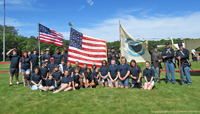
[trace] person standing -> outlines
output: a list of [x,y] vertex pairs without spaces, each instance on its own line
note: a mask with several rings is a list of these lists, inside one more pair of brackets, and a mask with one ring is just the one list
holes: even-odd
[[108,68],[108,75],[110,79],[110,86],[111,88],[115,87],[118,88],[118,67],[119,66],[115,65],[115,60],[111,60],[111,64]]
[[53,54],[53,56],[55,60],[55,64],[58,65],[61,63],[62,56],[58,47],[56,50],[56,53]]
[[26,79],[27,81],[28,87],[30,87],[29,83],[30,79],[30,72],[32,68],[30,67],[32,67],[32,63],[29,57],[28,56],[27,52],[25,50],[22,54],[22,56],[19,61],[19,72],[22,72],[22,76],[24,76],[22,78],[24,86],[25,88],[26,86]]
[[29,57],[32,63],[32,67],[31,71],[34,72],[35,67],[37,67],[38,66],[39,58],[37,54],[37,49],[35,48],[34,47],[33,54],[32,53]]
[[188,85],[191,85],[192,83],[190,76],[190,70],[189,66],[190,68],[189,57],[189,50],[185,49],[184,47],[183,49],[183,44],[182,43],[178,43],[179,48],[180,49],[176,51],[176,58],[178,61],[178,63],[180,58],[181,60],[181,69],[182,81],[181,79],[183,85],[185,83],[185,79],[184,74],[185,73],[187,80]]
[[50,50],[48,47],[46,50],[46,54],[44,54],[44,60],[47,59],[48,61],[49,64],[50,62],[50,57],[51,59]]
[[129,78],[130,70],[130,66],[126,63],[127,61],[125,57],[122,57],[121,59],[121,63],[118,67],[118,74],[120,81],[120,87],[123,88],[125,87],[127,90],[129,87]]
[[68,58],[68,54],[67,49],[68,48],[64,47],[64,50],[61,55],[62,55],[65,62],[66,65]]
[[[175,67],[173,62],[174,54],[174,49],[171,48],[169,42],[167,42],[165,43],[166,47],[162,52],[162,55],[161,55],[165,63],[166,67],[167,81],[168,82],[172,82],[173,85],[176,81],[175,78]],[[170,71],[171,73],[172,80],[170,77]]]
[[[19,82],[18,78],[19,76],[19,62],[20,56],[17,55],[17,50],[18,49],[14,48],[10,50],[5,54],[10,58],[10,63],[11,61],[10,66],[9,72],[10,76],[10,85],[8,86],[12,86],[13,77],[15,74],[16,79],[16,83],[18,86]],[[11,50],[13,54],[11,55],[10,56]]]
[[160,71],[161,63],[161,54],[157,49],[157,45],[153,45],[153,49],[155,50],[151,51],[153,50],[149,50],[149,52],[151,56],[151,66],[157,74],[157,79],[155,76],[154,78],[154,82],[156,82],[156,79],[158,83],[159,81],[159,76],[160,72],[158,71]]
[[102,61],[102,66],[100,67],[99,74],[102,80],[101,83],[102,86],[106,86],[107,88],[108,84],[108,78],[109,78],[108,74],[108,70],[107,61],[105,60]]
[[107,55],[108,65],[111,65],[111,58],[112,60],[111,53],[111,46],[108,46]]
[[117,65],[120,65],[120,62],[117,60],[121,58],[120,57],[118,53],[116,52],[115,51],[115,47],[113,45],[111,48],[111,52],[110,57],[111,55],[111,60],[114,59],[115,60]]

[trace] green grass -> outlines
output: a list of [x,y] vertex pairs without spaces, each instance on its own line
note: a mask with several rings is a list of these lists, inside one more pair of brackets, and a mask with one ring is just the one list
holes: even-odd
[[[41,92],[38,90],[34,91],[27,87],[23,88],[23,84],[15,85],[15,78],[12,87],[9,87],[9,77],[8,73],[0,73],[0,114],[5,113],[14,113],[12,114],[21,113],[82,113],[86,114],[95,113],[117,113],[115,114],[124,113],[140,113],[145,114],[154,113],[157,111],[164,113],[163,111],[170,111],[165,113],[200,113],[200,86],[199,88],[200,78],[198,74],[191,76],[193,84],[189,85],[185,84],[181,86],[179,83],[171,84],[172,83],[165,84],[164,80],[161,81],[161,84],[155,83],[155,88],[150,91],[141,90],[137,89],[125,89],[104,87],[98,86],[92,89],[87,88],[83,90],[79,90],[66,92],[62,92],[55,94],[51,92]],[[0,65],[0,69],[8,70],[9,65]],[[192,63],[193,66],[196,66],[192,69],[199,69],[198,63]],[[180,78],[179,73],[175,73],[177,81]],[[164,79],[164,72],[162,72],[160,77]],[[21,73],[20,76],[20,82],[22,82],[21,79]],[[143,70],[144,66],[140,65]]]

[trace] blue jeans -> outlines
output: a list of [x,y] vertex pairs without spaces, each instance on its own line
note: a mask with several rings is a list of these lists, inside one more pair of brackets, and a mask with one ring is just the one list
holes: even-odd
[[[168,61],[164,64],[166,64],[166,68],[167,80],[169,82],[175,83],[176,82],[175,77],[175,71],[174,64],[171,62],[170,64]],[[170,77],[170,71],[171,73],[172,80]]]
[[[159,80],[159,67],[156,67],[152,66],[152,68],[153,68],[157,75],[157,80]],[[154,76],[154,81],[156,81],[156,78]]]
[[21,71],[22,73],[30,71],[30,69],[21,69]]
[[32,90],[36,90],[42,88],[40,87],[44,87],[40,84],[40,86],[39,87],[35,85],[32,85],[31,88]]
[[120,85],[129,86],[129,78],[127,77],[126,79],[122,81],[120,79]]
[[184,84],[185,80],[184,73],[185,73],[187,80],[188,84],[192,84],[192,82],[190,76],[190,68],[188,66],[184,67],[182,66],[184,65],[181,65],[181,69],[182,79],[182,84]]

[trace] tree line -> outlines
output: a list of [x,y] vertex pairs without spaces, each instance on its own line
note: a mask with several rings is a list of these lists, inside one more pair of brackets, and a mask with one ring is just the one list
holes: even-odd
[[[5,26],[5,50],[6,52],[13,48],[16,48],[18,51],[18,55],[21,56],[23,51],[31,51],[35,48],[39,49],[38,48],[38,41],[37,37],[34,36],[26,37],[22,35],[19,35],[18,32],[19,30],[12,26]],[[67,40],[63,39],[63,48],[52,44],[41,42],[40,43],[40,49],[42,50],[46,50],[44,49],[49,48],[50,50],[50,54],[52,55],[58,47],[62,52],[64,47],[69,47],[69,40]],[[0,25],[0,60],[1,62],[3,59],[3,54],[2,56],[3,48],[3,27],[4,26]],[[163,40],[155,41],[149,41],[149,49],[150,49],[154,48],[152,46],[156,44],[157,45],[164,45],[166,41],[171,42],[171,40],[167,40],[161,39]],[[107,46],[114,46],[117,52],[120,53],[120,41],[115,41],[113,42],[107,42]],[[191,40],[189,39],[174,39],[174,43],[182,42],[184,40]],[[163,50],[163,48],[160,48],[159,51]],[[7,58],[6,56],[6,60],[9,60],[8,56]],[[197,51],[200,51],[200,48],[198,48]],[[142,42],[144,42],[143,40]]]

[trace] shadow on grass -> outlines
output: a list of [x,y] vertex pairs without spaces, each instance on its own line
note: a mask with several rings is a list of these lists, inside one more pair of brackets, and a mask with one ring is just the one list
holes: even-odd
[[196,72],[191,71],[190,74],[192,76],[200,76],[200,71],[194,71]]

